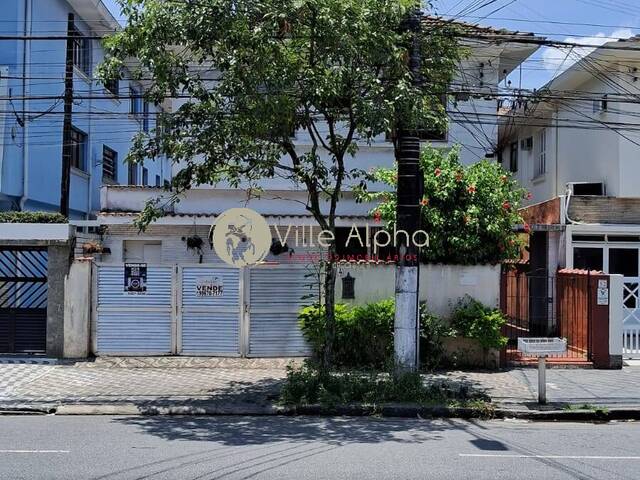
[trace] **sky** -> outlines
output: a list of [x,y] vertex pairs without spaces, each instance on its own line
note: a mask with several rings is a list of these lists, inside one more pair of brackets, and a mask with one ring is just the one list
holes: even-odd
[[[515,30],[532,32],[551,39],[590,45],[600,45],[612,39],[627,38],[640,33],[640,2],[636,0],[431,0],[433,5],[432,11],[440,15],[452,17],[469,22]],[[568,57],[567,50],[543,47],[522,66],[522,88],[539,88],[591,50],[586,48],[574,49]],[[118,18],[119,11],[115,0],[103,0]],[[517,86],[519,79],[519,71],[516,79],[512,74],[512,85]]]

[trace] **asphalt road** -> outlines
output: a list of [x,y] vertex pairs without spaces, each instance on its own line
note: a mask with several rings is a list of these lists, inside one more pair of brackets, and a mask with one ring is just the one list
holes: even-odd
[[122,480],[135,479],[197,480],[214,479],[466,479],[640,479],[640,423],[583,424],[518,422],[512,421],[470,422],[450,420],[345,419],[260,417],[75,417],[54,416],[20,417],[0,416],[0,479]]

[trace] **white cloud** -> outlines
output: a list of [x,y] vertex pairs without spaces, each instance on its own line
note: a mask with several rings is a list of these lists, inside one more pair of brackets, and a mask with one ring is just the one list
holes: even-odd
[[602,32],[590,37],[566,37],[562,42],[571,43],[577,43],[583,45],[593,45],[594,48],[586,47],[577,47],[570,51],[570,47],[557,48],[555,47],[546,47],[542,53],[543,64],[544,68],[557,75],[561,73],[585,56],[594,51],[596,46],[600,46],[608,42],[617,40],[622,38],[625,39],[634,36],[634,32],[629,29],[617,29],[609,35]]

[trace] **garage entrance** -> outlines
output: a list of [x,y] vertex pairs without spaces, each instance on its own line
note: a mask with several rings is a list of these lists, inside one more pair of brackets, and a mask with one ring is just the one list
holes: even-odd
[[29,354],[46,353],[46,344],[48,287],[48,255],[46,247],[0,247],[0,353],[11,354]]

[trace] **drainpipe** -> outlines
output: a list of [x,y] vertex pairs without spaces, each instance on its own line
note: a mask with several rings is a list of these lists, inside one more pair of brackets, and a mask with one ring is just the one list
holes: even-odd
[[[26,112],[28,111],[26,97],[28,96],[27,87],[30,76],[30,72],[31,40],[23,40],[22,59],[22,94],[23,98],[22,103],[23,118],[24,122],[23,131],[23,190],[20,202],[20,211],[24,210],[28,198],[29,162],[29,123]],[[32,0],[24,0],[24,36],[30,36],[32,32]]]

